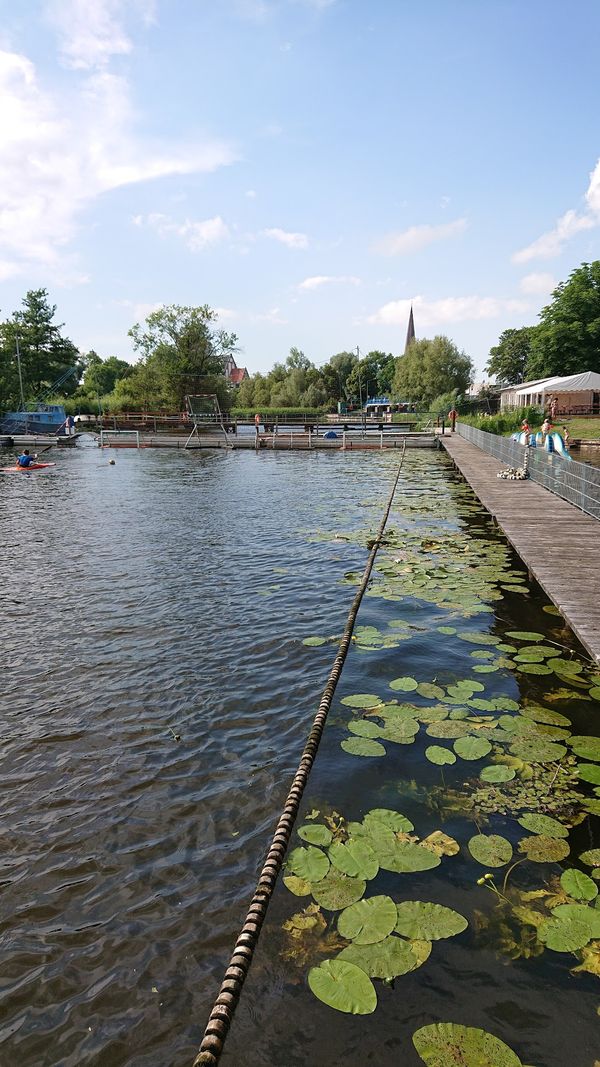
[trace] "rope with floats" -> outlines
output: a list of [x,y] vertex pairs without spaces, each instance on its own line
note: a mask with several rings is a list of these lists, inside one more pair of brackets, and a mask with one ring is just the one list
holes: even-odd
[[350,645],[356,618],[371,575],[377,553],[382,541],[405,457],[406,445],[405,441],[401,460],[377,535],[370,545],[370,552],[359,587],[353,600],[336,656],[327,681],[300,761],[274,834],[250,905],[206,1027],[202,1042],[193,1067],[217,1067],[254,953],[272,894],[285,856],[300,804],[318,749],[332,701]]

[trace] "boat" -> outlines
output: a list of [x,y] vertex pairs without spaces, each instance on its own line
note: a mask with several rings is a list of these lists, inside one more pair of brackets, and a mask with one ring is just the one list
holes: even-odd
[[56,435],[61,433],[65,434],[66,411],[63,405],[39,403],[33,410],[23,410],[7,412],[0,422],[0,433],[14,437],[16,435]]
[[56,466],[56,464],[52,462],[48,463],[43,462],[41,463],[34,463],[25,467],[17,464],[9,467],[0,468],[0,472],[11,472],[13,471],[26,472],[43,469]]

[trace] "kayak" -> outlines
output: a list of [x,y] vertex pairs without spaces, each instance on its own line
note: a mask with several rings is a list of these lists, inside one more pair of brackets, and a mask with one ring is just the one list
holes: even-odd
[[44,469],[50,467],[54,467],[56,463],[33,463],[26,467],[24,467],[17,465],[9,467],[0,468],[0,471],[7,472],[16,471],[25,472],[35,470]]

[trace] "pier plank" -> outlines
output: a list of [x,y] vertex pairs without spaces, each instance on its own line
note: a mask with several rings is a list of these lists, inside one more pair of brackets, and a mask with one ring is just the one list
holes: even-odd
[[496,477],[504,464],[456,434],[442,439],[445,449],[480,501],[493,517],[529,570],[561,612],[581,642],[596,661],[600,663],[600,525],[597,521],[535,482],[501,480]]

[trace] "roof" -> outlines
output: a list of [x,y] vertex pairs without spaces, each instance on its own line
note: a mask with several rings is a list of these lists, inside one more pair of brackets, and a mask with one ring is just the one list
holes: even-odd
[[559,393],[570,392],[600,391],[600,373],[588,371],[568,376],[555,376],[550,378],[542,379],[538,382],[524,383],[517,388],[517,395],[523,395],[532,391],[532,387],[542,393],[555,392]]
[[530,391],[532,387],[539,386],[551,380],[548,378],[544,378],[540,379],[536,379],[521,383],[517,383],[502,387],[500,392],[521,390]]
[[241,383],[245,378],[249,377],[246,367],[240,367],[242,368],[236,366],[230,370],[229,378],[233,385],[237,385]]

